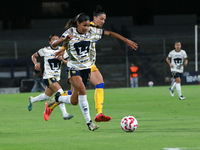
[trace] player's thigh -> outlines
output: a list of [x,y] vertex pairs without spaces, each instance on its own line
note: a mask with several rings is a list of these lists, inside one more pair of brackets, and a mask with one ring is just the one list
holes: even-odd
[[47,87],[53,91],[53,93],[57,92],[60,88],[61,90],[61,86],[59,84],[57,79],[53,77],[53,78],[44,79],[44,81]]
[[50,85],[49,86],[49,87],[55,94],[60,88],[61,90],[61,87],[58,82],[55,82]]
[[94,70],[96,71],[92,71],[90,77],[90,81],[95,87],[97,84],[104,83],[103,78],[99,70]]
[[82,78],[78,75],[74,76],[72,76],[69,80],[70,84],[73,86],[75,90],[74,91],[76,90],[77,91],[79,95],[86,95],[86,90],[85,86],[82,81]]
[[176,83],[181,83],[181,81],[182,73],[180,73],[176,72],[174,76],[174,77],[176,81]]
[[176,79],[175,77],[176,83],[181,83],[181,79],[182,78],[178,77]]
[[45,90],[45,94],[50,97],[55,93],[51,90],[51,89],[46,86]]

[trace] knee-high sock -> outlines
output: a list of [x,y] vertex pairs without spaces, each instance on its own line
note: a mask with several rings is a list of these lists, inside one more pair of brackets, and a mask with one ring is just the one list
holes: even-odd
[[182,95],[181,90],[181,84],[180,83],[176,83],[176,87],[179,97]]
[[62,102],[67,104],[71,104],[71,95],[64,95],[66,96],[61,96],[58,98],[59,102]]
[[176,86],[176,82],[174,82],[171,88],[171,90],[174,90]]
[[37,101],[44,101],[49,99],[51,98],[44,93],[41,94],[33,98],[31,98],[31,103],[33,103]]
[[79,105],[84,116],[86,123],[90,123],[91,119],[89,111],[89,105],[87,99],[87,95],[79,95],[78,97]]
[[59,106],[63,115],[63,117],[67,115],[68,114],[65,106],[65,103],[61,103],[60,105],[59,103]]
[[103,83],[99,83],[101,84],[98,84],[94,87],[96,88],[95,91],[95,96],[96,110],[96,114],[98,114],[102,113],[104,98],[104,85],[106,84]]
[[[59,104],[60,109],[64,117],[65,115],[66,117],[67,111],[64,103],[60,103],[62,104]],[[60,88],[57,92],[63,93],[63,90],[61,89]]]

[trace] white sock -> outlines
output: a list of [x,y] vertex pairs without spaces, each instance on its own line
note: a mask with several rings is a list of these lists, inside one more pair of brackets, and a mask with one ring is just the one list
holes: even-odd
[[44,93],[41,94],[33,98],[31,98],[31,103],[33,103],[37,101],[44,101],[49,99],[51,98]]
[[174,82],[171,88],[171,90],[175,90],[174,89],[176,86],[176,82]]
[[182,95],[181,90],[181,84],[180,83],[176,83],[176,87],[179,97]]
[[87,99],[87,95],[79,95],[78,97],[79,105],[81,109],[83,114],[86,121],[86,123],[90,123],[91,119],[89,111],[89,105]]
[[63,89],[60,89],[56,92],[60,92],[61,95],[63,93]]
[[58,99],[58,101],[63,102],[67,104],[71,104],[71,95],[66,95],[68,96],[60,96]]
[[65,103],[61,103],[60,105],[59,103],[59,106],[62,112],[63,116],[67,116],[65,115],[68,114],[66,110]]

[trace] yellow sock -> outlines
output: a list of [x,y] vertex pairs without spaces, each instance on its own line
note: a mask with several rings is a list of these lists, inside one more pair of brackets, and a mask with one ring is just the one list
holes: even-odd
[[104,89],[102,88],[96,88],[95,91],[95,96],[96,110],[97,115],[98,114],[102,113],[103,104],[104,98]]
[[[50,107],[49,108],[53,110],[53,109],[59,105],[61,103],[56,103],[54,104]],[[68,92],[69,91],[63,91],[65,92],[61,93],[61,96],[65,96],[69,95]]]
[[61,96],[65,96],[69,95],[68,92],[69,91],[63,91],[65,92],[61,93]]
[[57,105],[58,107],[58,104],[56,103],[54,104],[50,107],[49,108],[53,110]]

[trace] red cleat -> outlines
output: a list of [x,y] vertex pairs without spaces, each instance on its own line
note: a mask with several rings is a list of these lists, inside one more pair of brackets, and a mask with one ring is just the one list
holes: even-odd
[[47,122],[48,121],[51,113],[52,113],[53,110],[51,109],[46,105],[48,105],[48,101],[45,105],[44,118]]
[[94,120],[97,122],[107,122],[111,120],[111,117],[109,116],[105,116],[103,112],[103,114],[101,113],[102,114],[97,115]]

